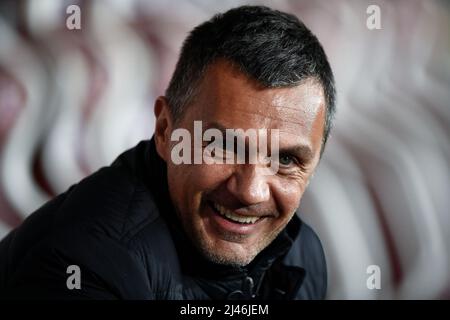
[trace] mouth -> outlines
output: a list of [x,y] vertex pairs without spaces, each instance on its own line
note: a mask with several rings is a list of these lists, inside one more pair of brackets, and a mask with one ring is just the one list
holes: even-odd
[[209,213],[207,220],[212,232],[224,240],[235,242],[241,242],[251,236],[254,236],[263,232],[267,226],[266,220],[272,217],[269,215],[262,215],[254,213],[253,214],[245,212],[245,214],[241,214],[240,210],[232,210],[214,201],[207,201],[206,206]]
[[249,225],[257,223],[260,220],[264,218],[265,217],[257,216],[243,215],[237,214],[234,212],[215,202],[211,202],[210,205],[213,209],[214,211],[220,215],[225,219],[232,222],[241,224],[245,225]]

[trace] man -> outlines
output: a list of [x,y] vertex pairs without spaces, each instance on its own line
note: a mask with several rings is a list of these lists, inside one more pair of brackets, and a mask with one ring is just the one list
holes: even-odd
[[[100,169],[39,209],[0,243],[0,294],[7,298],[177,299],[323,299],[326,293],[327,273],[323,250],[315,233],[297,217],[296,212],[305,189],[318,163],[328,136],[335,107],[335,96],[333,75],[324,52],[316,37],[294,16],[262,7],[243,6],[216,16],[195,28],[184,42],[178,63],[165,96],[158,98],[155,104],[156,127],[153,138],[122,154],[111,166]],[[218,141],[208,139],[177,152],[181,141],[172,135],[179,129],[194,136],[199,121],[204,131],[211,128],[224,132],[228,129],[243,129],[231,139],[250,145],[250,139],[240,133],[255,129],[265,129],[277,133],[276,140],[266,143],[276,170],[269,170],[267,161],[250,162],[250,152],[245,153],[245,162],[221,163],[212,161],[190,162],[193,152],[212,156],[210,144]],[[236,149],[227,150],[228,145],[221,150],[233,159],[238,155]],[[173,160],[178,155],[188,161]]]

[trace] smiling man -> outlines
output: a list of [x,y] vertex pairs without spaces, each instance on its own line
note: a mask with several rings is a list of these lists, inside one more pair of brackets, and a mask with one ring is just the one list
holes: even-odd
[[[334,79],[325,54],[318,40],[296,17],[267,8],[245,6],[217,15],[194,29],[185,41],[173,76],[165,95],[158,98],[155,104],[156,125],[154,137],[125,152],[111,165],[86,178],[38,210],[0,243],[0,295],[9,298],[33,297],[42,298],[205,299],[323,299],[326,293],[327,271],[322,247],[316,234],[295,215],[302,196],[322,154],[329,132],[335,104]],[[205,157],[223,156],[237,161],[175,161],[173,149],[181,142],[172,136],[177,129],[195,137],[196,123],[200,123],[204,134],[209,128],[220,134],[232,128],[236,134],[223,140],[210,138],[197,143],[191,138],[180,155],[188,160],[199,152]],[[240,152],[236,145],[251,147],[252,138],[244,133],[258,132],[276,133],[276,140],[256,136],[257,141],[267,141],[263,149],[269,152],[260,158],[261,146]],[[73,265],[79,267],[78,286],[69,285],[74,276],[66,271]]]

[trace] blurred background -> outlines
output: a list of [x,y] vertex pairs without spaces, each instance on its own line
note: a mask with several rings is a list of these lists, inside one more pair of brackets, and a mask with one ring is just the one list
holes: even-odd
[[[446,1],[327,1],[211,1],[207,0],[93,1],[33,0],[23,1],[2,0],[0,4],[0,239],[43,203],[102,166],[110,164],[118,154],[152,135],[154,126],[153,105],[155,98],[164,92],[174,68],[181,43],[191,29],[214,14],[242,4],[263,4],[297,15],[318,37],[326,51],[335,74],[338,93],[338,114],[323,159],[302,201],[299,214],[318,232],[326,251],[329,277],[328,299],[450,299],[450,142],[450,3]],[[370,289],[368,268],[374,265],[380,269],[380,289]],[[72,3],[81,9],[81,30],[67,28],[67,22],[74,23]],[[374,17],[370,5],[378,5],[380,29],[371,29]]]

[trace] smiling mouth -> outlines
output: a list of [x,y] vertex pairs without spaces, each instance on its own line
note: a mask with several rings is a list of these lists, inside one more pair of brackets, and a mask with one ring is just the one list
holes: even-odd
[[217,213],[225,219],[232,222],[241,224],[246,225],[254,224],[264,218],[265,217],[257,216],[247,216],[237,214],[215,202],[210,202],[210,205],[216,213]]

